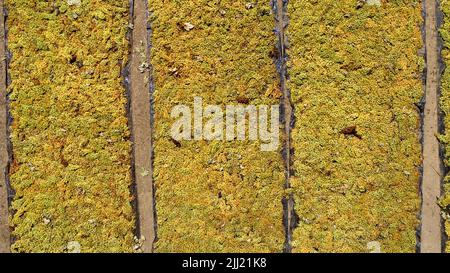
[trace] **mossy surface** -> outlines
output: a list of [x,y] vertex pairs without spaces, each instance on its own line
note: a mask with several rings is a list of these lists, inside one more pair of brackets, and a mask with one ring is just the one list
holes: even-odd
[[288,32],[291,45],[288,54],[290,59],[288,65],[290,80],[288,84],[295,109],[296,123],[292,133],[293,140],[295,177],[291,181],[296,204],[295,210],[299,217],[298,227],[294,230],[293,247],[295,252],[364,252],[373,251],[370,246],[380,244],[382,252],[415,252],[420,200],[419,191],[419,169],[421,162],[421,146],[419,140],[419,115],[417,106],[423,94],[421,77],[424,59],[417,54],[422,46],[421,31],[421,1],[415,0],[393,1],[382,1],[381,7],[366,5],[364,1],[344,0],[292,0],[288,5],[290,21]]
[[215,1],[205,0],[183,1],[158,1],[150,1],[152,32],[152,49],[151,54],[155,86],[154,97],[155,116],[154,155],[154,174],[156,190],[156,204],[158,228],[158,240],[155,247],[157,252],[282,252],[284,240],[281,200],[283,196],[284,168],[280,151],[260,152],[260,143],[247,141],[181,141],[177,143],[171,140],[170,129],[175,120],[170,117],[171,108],[182,103],[191,107],[195,96],[203,97],[203,105],[237,105],[243,101],[255,105],[266,105],[279,104],[280,91],[276,69],[273,61],[276,39],[273,30],[275,24],[269,1],[253,1],[252,6],[246,1],[237,0]]
[[12,206],[14,213],[11,222],[15,239],[12,250],[16,252],[54,252],[77,251],[77,246],[81,246],[81,252],[131,252],[133,247],[134,218],[131,204],[130,183],[130,146],[126,115],[126,95],[122,84],[121,71],[127,62],[128,48],[126,34],[129,17],[128,13],[129,1],[107,0],[82,0],[80,5],[68,5],[68,1],[8,0],[9,49],[13,57],[9,69],[12,81],[10,88],[10,106],[13,119],[11,130],[14,158],[10,172],[12,186],[16,193]]
[[[444,22],[440,30],[441,37],[443,38],[444,42],[442,53],[443,60],[446,67],[442,76],[441,102],[440,106],[442,111],[445,115],[444,121],[445,133],[440,138],[441,142],[444,146],[445,152],[445,163],[447,167],[450,166],[449,160],[450,156],[450,83],[450,8],[450,1],[445,0],[441,0],[440,3],[442,11],[444,15]],[[445,223],[445,230],[447,235],[450,236],[450,174],[447,173],[444,179],[444,191],[442,199],[439,201],[442,208],[442,213]],[[450,252],[450,242],[447,240],[446,247],[446,252]]]

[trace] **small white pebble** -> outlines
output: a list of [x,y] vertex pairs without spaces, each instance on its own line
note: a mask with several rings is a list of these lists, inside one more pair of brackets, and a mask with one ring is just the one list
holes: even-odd
[[68,241],[67,247],[68,253],[81,253],[81,246],[79,242],[75,241],[70,241],[69,243]]
[[370,253],[382,253],[381,250],[381,246],[380,242],[376,241],[372,241],[367,243],[367,249],[368,249]]
[[185,30],[188,31],[192,30],[194,27],[194,25],[188,22],[183,24]]
[[248,3],[245,5],[246,9],[249,9],[247,10],[254,8],[254,3]]
[[81,0],[67,0],[67,4],[70,6],[74,5],[77,6],[81,6]]
[[379,0],[366,0],[366,3],[369,5],[377,6],[381,6],[381,1]]

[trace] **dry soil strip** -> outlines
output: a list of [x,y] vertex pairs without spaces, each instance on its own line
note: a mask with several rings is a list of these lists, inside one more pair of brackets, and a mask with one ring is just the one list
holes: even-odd
[[152,147],[151,138],[152,132],[151,125],[150,90],[149,86],[150,72],[148,68],[149,58],[148,36],[147,25],[148,20],[147,11],[147,0],[136,0],[132,2],[134,6],[133,19],[132,48],[132,52],[130,72],[131,87],[130,94],[130,107],[132,124],[134,169],[135,181],[137,194],[138,226],[138,232],[141,237],[145,238],[142,247],[143,252],[149,253],[153,251],[153,242],[155,238],[153,187],[152,174],[153,170],[151,162],[152,156]]
[[8,191],[6,177],[8,160],[7,143],[7,102],[6,98],[7,94],[6,87],[7,87],[6,78],[6,66],[5,29],[4,6],[4,1],[0,0],[0,253],[5,253],[10,252],[10,231],[8,223]]
[[[285,29],[287,25],[287,20],[285,12],[285,5],[284,0],[276,0],[276,13],[277,23],[276,27],[278,31],[279,55],[280,83],[283,96],[282,101],[282,105],[284,116],[284,145],[286,176],[285,188],[290,189],[291,161],[291,135],[292,113],[292,108],[289,91],[286,87],[286,50],[285,46],[286,42]],[[291,252],[292,223],[293,211],[293,199],[291,195],[285,202],[284,212],[286,233],[285,252]]]
[[440,80],[438,60],[439,53],[437,44],[438,40],[437,22],[436,20],[437,6],[435,0],[425,0],[425,8],[426,56],[427,64],[426,87],[426,101],[424,115],[423,134],[424,132],[423,157],[422,208],[421,245],[420,251],[423,253],[438,253],[442,251],[442,227],[440,213],[440,209],[437,203],[437,199],[441,196],[441,181],[443,173],[442,165],[439,154],[439,142],[436,136],[439,134],[439,101],[438,88]]

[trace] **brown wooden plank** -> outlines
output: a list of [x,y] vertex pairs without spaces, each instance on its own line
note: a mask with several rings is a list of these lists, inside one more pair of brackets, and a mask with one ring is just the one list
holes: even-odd
[[439,142],[436,137],[439,133],[439,98],[438,91],[440,80],[438,58],[439,54],[438,47],[438,36],[436,15],[437,11],[436,0],[425,0],[424,4],[426,17],[425,20],[427,73],[426,78],[426,100],[423,125],[423,171],[422,194],[422,203],[421,246],[420,251],[423,253],[438,253],[442,251],[442,228],[440,210],[437,201],[441,194],[441,181],[443,173],[442,163],[439,154]]
[[[278,37],[278,45],[280,52],[278,61],[280,66],[279,70],[280,76],[280,85],[283,95],[281,103],[284,110],[284,118],[283,122],[284,132],[284,141],[283,145],[286,176],[285,189],[290,189],[291,163],[291,128],[293,111],[290,99],[290,93],[286,86],[286,70],[287,72],[285,56],[286,58],[286,40],[285,29],[287,26],[287,21],[288,19],[286,15],[285,5],[283,0],[276,0],[276,19],[277,23],[276,25]],[[284,251],[290,253],[292,248],[291,243],[292,237],[294,205],[292,195],[284,200],[284,212],[286,239]]]
[[134,7],[133,28],[132,39],[132,54],[130,74],[131,84],[131,102],[130,106],[132,125],[133,145],[135,180],[137,195],[138,225],[139,233],[141,237],[145,238],[142,247],[143,252],[149,253],[153,251],[153,242],[155,238],[155,222],[154,218],[152,168],[151,160],[152,158],[152,147],[151,138],[152,132],[151,125],[149,81],[150,77],[150,71],[148,68],[149,58],[149,54],[147,24],[147,0],[134,0]]
[[4,6],[4,1],[0,0],[0,253],[5,253],[10,252],[10,230],[8,222],[8,193],[6,177],[7,175],[8,154],[7,145],[7,102],[6,98],[7,94],[6,71],[6,54],[5,29]]

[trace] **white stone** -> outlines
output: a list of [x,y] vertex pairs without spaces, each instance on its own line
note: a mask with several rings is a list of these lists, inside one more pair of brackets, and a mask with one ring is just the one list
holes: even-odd
[[184,29],[187,31],[189,31],[193,29],[194,27],[194,25],[188,22],[186,23],[184,23]]
[[382,253],[381,250],[381,246],[380,242],[376,241],[372,241],[367,243],[367,249],[368,249],[370,253]]
[[67,247],[68,253],[81,253],[81,246],[79,242],[75,241],[70,241],[72,242],[68,242]]
[[366,0],[366,3],[369,5],[381,6],[381,0]]
[[81,6],[81,0],[67,0],[67,4],[70,6],[74,5],[79,6]]

